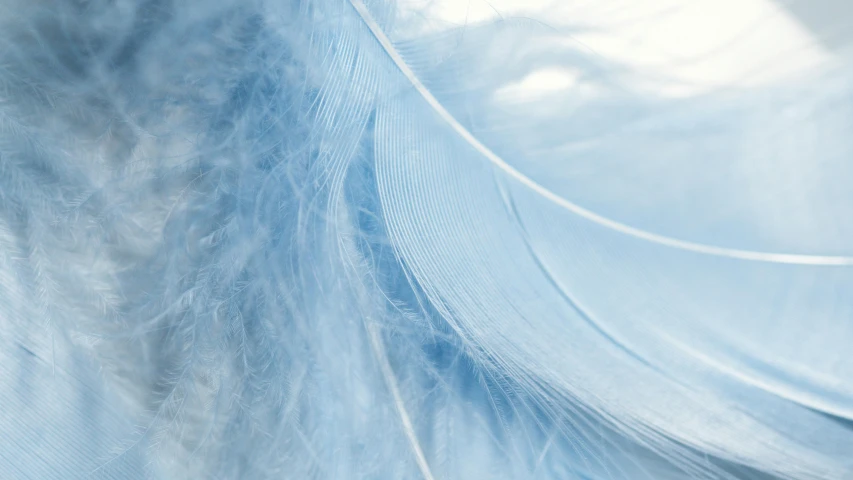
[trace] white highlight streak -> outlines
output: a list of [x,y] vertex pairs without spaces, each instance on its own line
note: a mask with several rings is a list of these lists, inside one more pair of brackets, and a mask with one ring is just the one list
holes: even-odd
[[590,221],[626,235],[664,246],[697,253],[740,260],[786,264],[820,266],[853,266],[853,257],[762,252],[728,248],[686,241],[642,230],[604,217],[571,202],[550,191],[514,168],[478,140],[446,110],[417,77],[376,22],[361,0],[349,0],[352,5],[390,57],[419,93],[444,121],[448,123],[454,131],[497,167],[522,184],[563,208]]

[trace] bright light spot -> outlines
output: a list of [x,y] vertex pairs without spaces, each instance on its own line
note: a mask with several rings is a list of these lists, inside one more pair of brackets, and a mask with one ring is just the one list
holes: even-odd
[[[638,86],[657,89],[657,93],[672,96],[687,96],[719,88],[735,88],[762,85],[815,68],[833,59],[801,24],[770,0],[601,0],[593,1],[493,0],[488,2],[481,0],[406,0],[402,7],[427,20],[428,28],[439,30],[501,17],[526,16],[554,25],[571,25],[579,27],[578,33],[566,38],[580,49],[594,52],[605,60],[633,68],[649,80],[649,84]],[[545,90],[573,86],[566,75],[553,72],[539,72],[524,82],[524,88]]]
[[596,89],[593,85],[583,83],[579,73],[573,70],[557,68],[543,68],[530,74],[518,82],[509,85],[499,90],[496,95],[499,98],[517,101],[530,100],[544,96],[550,92],[572,88],[582,92],[586,95],[595,95]]

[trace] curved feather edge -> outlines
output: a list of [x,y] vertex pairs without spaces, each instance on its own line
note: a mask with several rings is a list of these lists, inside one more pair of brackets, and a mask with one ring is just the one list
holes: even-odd
[[802,265],[845,267],[853,265],[853,257],[845,256],[795,254],[742,250],[686,241],[645,231],[604,217],[582,207],[554,193],[513,167],[481,142],[447,111],[423,84],[401,56],[361,0],[349,0],[370,30],[395,64],[416,90],[443,120],[463,139],[492,164],[515,180],[564,209],[574,214],[618,232],[638,239],[677,249],[709,255],[749,261]]

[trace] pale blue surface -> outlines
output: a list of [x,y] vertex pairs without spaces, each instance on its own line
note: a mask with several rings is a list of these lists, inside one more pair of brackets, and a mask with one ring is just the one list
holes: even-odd
[[[573,29],[516,17],[413,36],[415,19],[382,2],[253,0],[4,1],[0,20],[0,479],[590,479],[844,479],[853,475],[853,295],[852,217],[853,77],[844,59],[768,86],[717,91],[682,100],[638,90],[635,71],[561,40]],[[501,97],[501,89],[541,67],[571,67],[600,89],[593,97],[569,87],[533,101]]]

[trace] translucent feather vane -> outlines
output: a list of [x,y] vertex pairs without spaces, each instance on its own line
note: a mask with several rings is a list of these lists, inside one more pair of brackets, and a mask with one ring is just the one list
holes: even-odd
[[853,11],[841,0],[664,0],[580,2],[361,0],[0,0],[0,432],[0,479],[314,479],[843,480],[853,478],[853,222],[846,213],[853,204],[853,42],[842,23]]

